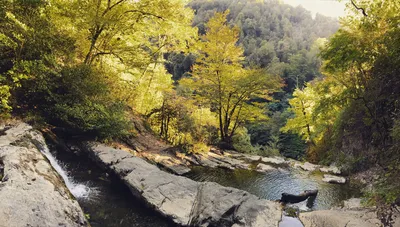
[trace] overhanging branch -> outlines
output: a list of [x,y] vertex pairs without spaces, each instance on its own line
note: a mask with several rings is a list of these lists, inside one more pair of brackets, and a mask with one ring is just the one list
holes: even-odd
[[356,9],[360,11],[361,10],[363,15],[366,17],[368,16],[364,8],[359,7],[355,4],[353,0],[350,0],[352,4]]

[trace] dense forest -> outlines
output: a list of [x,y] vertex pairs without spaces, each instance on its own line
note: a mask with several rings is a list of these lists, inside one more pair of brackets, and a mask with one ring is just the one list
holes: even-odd
[[105,142],[135,135],[134,119],[140,116],[159,137],[186,152],[207,152],[211,146],[264,155],[278,155],[327,164],[334,163],[344,166],[349,173],[379,166],[386,170],[372,196],[377,201],[390,204],[396,201],[400,188],[395,179],[399,176],[400,121],[399,114],[399,51],[400,45],[399,10],[400,4],[396,1],[371,0],[348,4],[349,16],[338,20],[318,14],[313,18],[310,12],[301,7],[292,7],[277,0],[263,1],[235,0],[195,1],[173,0],[100,0],[96,1],[66,0],[4,0],[0,5],[0,118],[18,117],[38,125],[49,125],[64,128],[71,134],[94,137]]

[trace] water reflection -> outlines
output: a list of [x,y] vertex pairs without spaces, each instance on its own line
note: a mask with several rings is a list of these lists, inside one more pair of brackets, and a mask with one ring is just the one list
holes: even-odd
[[[260,173],[253,171],[236,169],[234,171],[218,168],[195,167],[185,176],[197,181],[210,181],[218,183],[225,186],[233,187],[247,191],[262,198],[272,200],[279,200],[282,193],[298,194],[306,190],[312,190],[317,189],[319,190],[317,198],[312,209],[328,209],[334,206],[340,205],[341,201],[358,195],[358,190],[347,185],[338,185],[326,183],[321,181],[322,176],[314,174],[309,174],[296,170],[290,170],[282,169],[265,173]],[[304,202],[297,204],[301,210],[309,210],[306,205],[306,200]]]

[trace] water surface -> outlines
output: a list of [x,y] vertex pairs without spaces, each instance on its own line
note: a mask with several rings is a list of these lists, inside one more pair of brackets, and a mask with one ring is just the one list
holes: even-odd
[[[193,167],[192,171],[185,176],[197,181],[210,181],[218,183],[222,185],[236,188],[244,190],[265,199],[274,200],[279,200],[283,192],[294,194],[298,194],[306,190],[312,190],[317,189],[319,190],[317,198],[312,209],[330,209],[331,207],[340,205],[342,201],[350,198],[359,196],[359,191],[348,184],[342,185],[333,184],[322,182],[322,175],[305,173],[303,171],[282,169],[265,173],[261,173],[254,171],[237,169],[233,171],[219,168]],[[306,206],[306,201],[298,204],[301,210],[309,210]]]

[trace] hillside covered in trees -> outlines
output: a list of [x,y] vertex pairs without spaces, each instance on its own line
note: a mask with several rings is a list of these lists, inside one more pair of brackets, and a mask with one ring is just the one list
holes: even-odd
[[100,0],[96,1],[66,0],[4,0],[0,5],[0,119],[16,117],[37,125],[63,128],[69,134],[79,137],[89,137],[105,141],[116,140],[138,135],[133,121],[139,116],[158,137],[185,152],[192,153],[206,152],[213,146],[266,156],[277,155],[327,164],[343,165],[349,174],[378,166],[382,175],[373,194],[376,201],[392,205],[398,198],[400,188],[395,179],[399,176],[399,157],[400,126],[398,101],[400,95],[398,73],[400,40],[399,1],[367,0],[347,5],[351,14],[340,21],[318,14],[313,18],[310,12],[301,7],[292,7],[277,0],[256,1],[244,0],[187,1],[181,0]]

